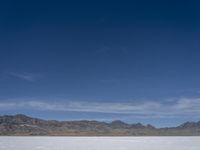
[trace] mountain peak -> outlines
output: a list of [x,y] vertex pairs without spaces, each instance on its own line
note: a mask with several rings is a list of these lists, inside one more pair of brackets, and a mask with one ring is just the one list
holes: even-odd
[[129,124],[126,123],[120,120],[115,120],[111,122],[110,125],[111,127],[116,128],[125,128],[129,127]]
[[104,136],[119,136],[148,135],[185,135],[200,135],[200,122],[187,122],[177,127],[169,128],[156,128],[151,125],[144,125],[140,123],[128,124],[120,120],[114,120],[113,122],[109,123],[94,121],[86,121],[88,120],[80,121],[50,121],[33,118],[22,114],[18,114],[14,116],[10,116],[6,115],[4,116],[0,116],[0,135],[64,135],[68,136],[73,135],[79,136],[82,135],[87,136],[91,135],[95,136],[99,135]]
[[126,123],[120,120],[115,120],[110,123],[112,124],[126,124]]

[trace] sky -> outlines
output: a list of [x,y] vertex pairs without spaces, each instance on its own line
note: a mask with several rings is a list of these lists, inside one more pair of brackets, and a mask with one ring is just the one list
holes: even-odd
[[106,1],[91,1],[31,0],[8,0],[0,2],[0,115],[11,114],[24,114],[45,119],[70,120],[95,120],[104,121],[121,120],[130,123],[140,122],[145,124],[149,123],[158,127],[178,125],[186,121],[199,121],[200,111],[200,29],[200,2],[196,0],[185,1],[173,0],[161,0]]

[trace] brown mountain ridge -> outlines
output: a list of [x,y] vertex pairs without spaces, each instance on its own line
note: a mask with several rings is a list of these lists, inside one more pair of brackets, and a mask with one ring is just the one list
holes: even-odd
[[15,115],[8,115],[0,116],[0,135],[5,136],[3,135],[26,136],[34,135],[49,136],[200,136],[200,122],[187,122],[181,125],[176,127],[164,128],[156,128],[151,125],[144,125],[140,123],[128,124],[119,120],[116,120],[110,123],[105,122],[93,121],[81,120],[83,121],[66,121],[46,120],[35,118],[30,117],[22,114]]

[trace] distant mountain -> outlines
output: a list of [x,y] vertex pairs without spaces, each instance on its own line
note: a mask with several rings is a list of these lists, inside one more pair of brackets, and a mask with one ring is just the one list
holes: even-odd
[[200,122],[187,122],[181,125],[176,127],[166,128],[156,128],[151,125],[143,125],[140,123],[132,124],[128,124],[119,120],[114,121],[110,123],[95,121],[89,121],[85,120],[81,121],[67,121],[45,120],[39,119],[26,116],[27,115],[17,114],[19,115],[11,116],[6,115],[4,116],[0,116],[0,135],[50,135],[54,136],[58,135],[69,136],[157,136],[164,135],[162,136],[168,135],[172,136],[187,135],[195,136],[196,135],[200,135]]

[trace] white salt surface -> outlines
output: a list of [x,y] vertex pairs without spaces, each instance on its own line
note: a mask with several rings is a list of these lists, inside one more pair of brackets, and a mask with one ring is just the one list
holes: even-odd
[[0,137],[0,150],[200,150],[200,137]]

